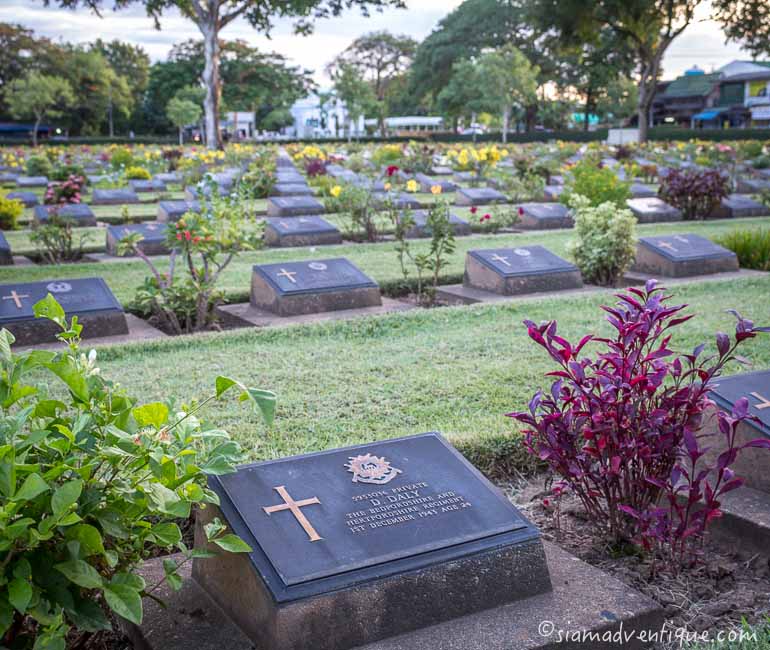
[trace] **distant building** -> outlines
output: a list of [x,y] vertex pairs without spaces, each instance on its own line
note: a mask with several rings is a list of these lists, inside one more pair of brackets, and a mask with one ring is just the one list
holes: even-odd
[[[391,117],[385,118],[386,135],[399,135],[403,136],[427,134],[444,130],[444,121],[442,117],[436,116],[404,116],[402,117]],[[368,131],[375,132],[379,125],[379,120],[371,118],[364,121]]]
[[249,140],[254,138],[256,132],[255,127],[255,112],[227,112],[224,116],[220,123],[220,127],[223,133],[227,134],[228,138],[234,140]]
[[349,129],[351,136],[357,137],[365,134],[364,121],[363,117],[351,125],[344,103],[332,97],[322,105],[320,97],[316,94],[312,94],[307,97],[298,101],[291,107],[290,111],[294,119],[293,125],[282,130],[282,134],[290,137],[301,138],[347,137]]
[[[34,123],[0,122],[0,139],[15,139],[30,138],[34,129]],[[45,124],[41,124],[38,128],[38,139],[44,139],[59,134],[62,130],[55,130],[52,126]]]

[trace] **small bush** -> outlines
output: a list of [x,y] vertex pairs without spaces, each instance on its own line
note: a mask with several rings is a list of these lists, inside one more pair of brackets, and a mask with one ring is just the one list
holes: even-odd
[[85,173],[84,168],[80,165],[68,163],[68,164],[57,165],[53,170],[49,178],[50,180],[62,182],[67,180],[72,176],[77,176],[85,178]]
[[624,208],[627,200],[631,197],[629,182],[620,180],[612,169],[605,167],[600,167],[592,159],[585,159],[574,166],[570,171],[561,200],[564,204],[569,205],[570,197],[575,194],[585,197],[592,206],[596,207],[604,203],[609,202],[620,208]]
[[311,178],[324,175],[327,173],[327,165],[325,160],[317,158],[304,159],[304,164],[306,175]]
[[685,220],[706,219],[720,204],[721,200],[729,195],[729,178],[716,170],[682,170],[674,168],[662,176],[659,192],[661,198],[681,211]]
[[44,204],[49,205],[76,204],[82,202],[82,194],[85,183],[85,177],[81,176],[71,176],[63,182],[49,183],[44,198]]
[[84,246],[88,238],[88,234],[83,234],[76,240],[73,219],[58,216],[56,207],[52,206],[48,209],[51,211],[48,222],[37,227],[30,233],[30,241],[35,244],[39,254],[44,262],[50,264],[58,264],[76,261],[82,257]]
[[739,149],[745,158],[751,159],[755,158],[759,156],[763,153],[763,143],[755,140],[753,140],[744,142],[739,145]]
[[755,230],[733,230],[717,238],[715,242],[732,251],[737,255],[741,268],[745,268],[763,271],[770,271],[770,229],[759,229]]
[[570,243],[569,250],[586,282],[607,286],[615,286],[634,260],[636,239],[635,232],[636,219],[628,208],[618,208],[614,203],[606,202],[594,208],[586,198],[579,195],[572,195],[569,204],[574,214],[576,240]]
[[115,170],[118,170],[130,167],[133,161],[133,155],[130,149],[126,147],[121,148],[116,148],[111,154],[110,159],[110,163]]
[[0,196],[0,230],[13,230],[17,228],[18,220],[22,215],[24,211],[23,203],[17,199],[9,199],[5,196]]
[[758,170],[770,168],[770,155],[761,155],[756,158],[752,161],[752,165],[754,169],[758,169]]
[[34,155],[36,156],[31,156],[27,159],[25,167],[26,174],[29,176],[43,176],[48,177],[52,172],[52,165],[48,158],[44,156]]
[[131,180],[151,180],[152,176],[150,172],[143,167],[139,166],[130,166],[125,170],[124,174],[126,179]]
[[[702,356],[705,345],[700,345],[690,354],[679,354],[670,345],[673,329],[693,317],[681,314],[687,305],[669,306],[665,290],[650,279],[644,289],[633,288],[619,295],[616,307],[603,307],[616,334],[602,339],[589,334],[574,345],[557,334],[557,321],[538,324],[525,320],[529,336],[551,356],[559,369],[547,375],[555,380],[548,391],[538,391],[526,411],[509,414],[529,428],[524,432],[530,452],[548,465],[561,481],[554,486],[557,497],[568,489],[578,497],[594,525],[616,543],[633,542],[662,559],[673,572],[696,560],[710,522],[721,515],[720,498],[743,484],[730,467],[745,447],[770,449],[770,440],[758,439],[742,445],[735,440],[739,424],[750,419],[748,399],[738,399],[731,415],[717,409],[714,419],[706,416],[714,406],[709,393],[725,366],[736,358],[736,347],[770,328],[758,328],[735,312],[737,322],[734,341],[725,333],[716,333],[716,355]],[[705,449],[716,445],[725,449],[714,463],[704,458]],[[580,354],[592,340],[599,348],[595,357]],[[716,423],[716,435],[709,431],[708,422]]]

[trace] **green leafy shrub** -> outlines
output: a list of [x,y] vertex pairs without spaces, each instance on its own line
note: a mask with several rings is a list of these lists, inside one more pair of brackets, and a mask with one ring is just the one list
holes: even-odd
[[352,226],[348,229],[352,233],[364,231],[366,241],[372,242],[377,241],[378,233],[376,218],[377,210],[374,197],[368,189],[348,184],[342,186],[334,185],[329,190],[329,196],[325,197],[325,205],[328,212],[340,212],[342,216],[350,219]]
[[751,140],[742,143],[738,146],[740,151],[745,158],[751,159],[760,156],[763,152],[763,143],[756,140]]
[[770,168],[770,155],[761,155],[756,158],[752,161],[752,165],[754,169],[765,169]]
[[620,208],[624,208],[627,200],[631,197],[630,188],[630,183],[619,179],[613,170],[607,167],[601,167],[591,159],[585,159],[575,165],[571,170],[565,184],[565,189],[561,197],[562,202],[569,206],[571,195],[579,195],[585,197],[593,207],[597,207],[602,204],[609,202]]
[[48,177],[52,172],[52,165],[48,158],[44,156],[37,155],[28,157],[25,166],[25,171],[28,176],[43,176]]
[[133,155],[130,149],[126,147],[120,147],[122,148],[117,148],[111,153],[110,162],[113,168],[117,170],[130,167],[133,161]]
[[572,195],[570,203],[574,215],[576,239],[570,243],[569,250],[585,281],[604,286],[614,286],[634,260],[636,239],[635,230],[636,219],[628,208],[618,208],[613,202],[605,202],[594,208],[587,198],[579,195]]
[[722,246],[734,252],[737,256],[741,267],[763,271],[770,271],[770,229],[733,230],[717,238],[716,242]]
[[68,180],[72,176],[83,178],[85,183],[87,180],[83,166],[75,164],[68,163],[66,164],[61,164],[54,167],[52,172],[49,177],[49,180],[61,182]]
[[[0,602],[0,636],[5,647],[64,650],[68,632],[90,633],[110,629],[110,611],[138,625],[143,617],[142,601],[160,585],[147,585],[135,570],[161,549],[182,553],[184,559],[164,561],[165,581],[174,589],[181,587],[180,566],[194,558],[211,556],[211,552],[186,547],[177,521],[189,518],[192,508],[218,502],[207,486],[207,476],[232,472],[243,454],[226,432],[203,423],[197,415],[201,408],[234,387],[244,400],[251,398],[268,423],[273,418],[275,395],[265,390],[249,389],[229,378],[218,377],[211,397],[176,408],[161,402],[142,404],[107,379],[96,365],[96,351],[84,355],[79,346],[82,327],[74,317],[69,324],[60,305],[49,295],[34,306],[36,316],[49,318],[61,327],[62,351],[37,350],[16,355],[10,351],[14,338],[7,330],[0,331],[0,383],[2,426],[0,430]],[[251,549],[216,520],[206,531],[210,541],[226,552],[245,552]],[[47,392],[59,382],[64,390]]]
[[84,246],[89,237],[87,233],[76,239],[73,219],[57,215],[57,206],[50,206],[48,222],[40,225],[30,233],[30,240],[36,247],[39,255],[44,262],[52,265],[76,261],[82,258]]
[[0,195],[0,230],[13,230],[17,228],[18,219],[22,216],[24,209],[23,203],[17,199],[10,199],[3,195]]
[[124,174],[126,179],[131,180],[151,180],[152,176],[150,172],[146,168],[139,166],[130,166],[125,170]]

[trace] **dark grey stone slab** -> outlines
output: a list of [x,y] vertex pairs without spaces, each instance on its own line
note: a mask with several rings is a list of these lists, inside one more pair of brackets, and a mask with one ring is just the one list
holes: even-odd
[[[193,576],[254,642],[272,650],[300,649],[342,650],[551,590],[551,585],[539,535],[502,494],[437,434],[422,435],[245,466],[233,475],[214,478],[210,484],[220,497],[222,513],[233,530],[255,549],[250,555],[227,555],[194,564]],[[195,529],[199,539],[201,524],[214,513],[207,508]],[[295,500],[293,512],[286,504]]]
[[770,213],[770,209],[766,207],[760,202],[755,200],[748,195],[742,194],[732,194],[721,201],[720,205],[710,216],[714,218],[739,218],[759,216],[763,216]]
[[[750,415],[756,417],[757,421],[744,423],[739,425],[736,443],[739,446],[757,438],[764,439],[770,438],[770,369],[718,378],[716,387],[711,394],[718,407],[729,413],[740,398],[747,398]],[[735,463],[731,467],[737,475],[745,478],[747,487],[754,488],[770,495],[770,473],[768,469],[768,451],[760,448],[748,448],[740,453]],[[713,417],[708,423],[709,431],[713,431],[714,435],[708,439],[711,448],[710,458],[715,457],[725,449],[724,436],[718,432],[716,421]]]
[[276,183],[287,183],[294,184],[301,183],[306,183],[305,177],[300,173],[296,171],[288,171],[278,170],[276,173]]
[[737,193],[746,194],[758,194],[764,191],[770,190],[770,179],[737,179],[736,188]]
[[453,175],[453,171],[450,167],[444,166],[433,166],[430,171],[435,176],[449,176]]
[[461,188],[457,190],[455,197],[455,201],[457,205],[466,206],[478,206],[508,202],[506,196],[497,190],[486,187],[482,188]]
[[632,183],[630,186],[630,190],[632,198],[652,198],[657,196],[657,190],[652,186],[647,184],[641,183]]
[[281,316],[290,316],[375,306],[382,304],[378,285],[344,257],[329,259],[261,265],[254,265],[252,274],[251,305]]
[[267,210],[267,215],[272,217],[301,216],[320,214],[324,213],[325,209],[323,204],[318,200],[311,196],[295,196],[293,197],[272,197],[268,199]]
[[16,180],[17,186],[21,188],[25,188],[46,187],[48,184],[48,178],[44,176],[19,176]]
[[2,231],[0,231],[0,265],[13,265],[13,258],[10,245],[4,235]]
[[162,201],[158,203],[157,220],[163,222],[176,222],[188,211],[201,212],[201,205],[199,201],[194,200],[186,201]]
[[228,196],[232,190],[232,185],[214,183],[213,188],[211,184],[198,183],[197,185],[187,186],[184,190],[185,199],[189,201],[199,201],[210,197],[214,193],[220,196]]
[[269,196],[311,196],[314,194],[313,189],[304,183],[278,183],[273,186]]
[[466,258],[464,285],[473,288],[504,295],[513,295],[578,288],[583,285],[578,268],[541,246],[525,246],[527,247],[474,250],[468,251]]
[[276,159],[276,164],[277,168],[282,169],[286,169],[295,168],[294,163],[288,155],[279,155]]
[[441,187],[442,193],[447,193],[456,191],[457,185],[449,179],[433,178],[424,174],[419,173],[415,175],[415,179],[420,185],[421,192],[431,192],[433,187],[437,186]]
[[637,219],[639,223],[652,223],[678,221],[682,219],[681,211],[658,198],[637,198],[627,200],[627,205]]
[[374,204],[378,209],[383,209],[389,201],[396,210],[416,210],[421,208],[422,204],[411,194],[403,192],[396,194],[392,193],[384,194],[373,194]]
[[102,174],[88,174],[86,177],[89,184],[95,185],[110,178],[108,175]]
[[34,224],[44,224],[48,223],[53,215],[63,219],[71,220],[74,226],[79,227],[92,227],[97,225],[96,217],[88,204],[81,203],[79,204],[68,204],[57,206],[50,206],[44,205],[36,206],[33,212]]
[[560,203],[525,203],[520,205],[519,218],[519,224],[523,227],[540,229],[563,228],[568,228],[572,227],[574,222],[570,210],[564,205]]
[[159,181],[165,184],[178,184],[182,182],[182,175],[178,172],[164,172],[162,173],[155,174],[154,179]]
[[329,166],[327,169],[327,175],[342,183],[343,182],[353,183],[360,177],[354,171],[337,166]]
[[369,190],[371,192],[385,192],[385,181],[370,178],[359,174],[358,176],[351,184],[355,186]]
[[131,224],[108,226],[106,236],[106,244],[107,252],[111,255],[118,255],[118,246],[122,240],[134,234],[140,234],[143,238],[137,245],[145,255],[160,255],[169,253],[169,249],[166,243],[168,224],[161,222],[146,222],[138,224]]
[[483,182],[485,179],[477,174],[476,172],[468,171],[460,171],[454,173],[454,179],[461,183],[465,183],[474,184]]
[[15,172],[2,172],[0,175],[0,183],[16,183],[17,179],[19,178],[20,174]]
[[[433,236],[431,230],[427,224],[429,214],[429,210],[417,210],[409,213],[411,219],[413,224],[406,233],[406,238],[424,238]],[[467,236],[472,234],[472,230],[469,223],[450,211],[449,218],[455,236]]]
[[110,205],[135,204],[140,202],[139,198],[134,190],[130,188],[119,188],[117,189],[95,189],[93,193],[92,202],[93,205]]
[[72,279],[0,285],[0,326],[9,330],[15,336],[17,345],[30,345],[53,342],[60,329],[51,322],[44,319],[35,319],[32,306],[51,292],[64,309],[68,317],[76,315],[84,327],[82,335],[88,339],[127,334],[128,330],[124,313],[121,306],[102,278],[74,278]]
[[544,189],[544,200],[551,202],[558,202],[560,198],[564,191],[564,185],[557,185],[546,185]]
[[156,178],[149,180],[145,180],[133,179],[128,181],[129,187],[138,193],[167,192],[166,183]]
[[39,205],[40,201],[38,195],[33,192],[25,191],[12,191],[7,194],[6,198],[11,199],[20,200],[25,207],[33,207]]
[[654,276],[677,277],[686,277],[716,273],[737,271],[739,267],[737,256],[732,252],[699,235],[689,233],[675,235],[651,237],[641,237],[638,242],[636,258],[632,270]]
[[266,218],[265,240],[269,246],[282,247],[323,245],[332,244],[338,244],[342,242],[342,236],[337,227],[318,216],[302,216],[300,217],[270,217]]

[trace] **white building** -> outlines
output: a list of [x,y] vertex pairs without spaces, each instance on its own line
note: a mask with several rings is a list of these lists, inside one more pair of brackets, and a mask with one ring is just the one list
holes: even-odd
[[255,132],[255,112],[227,112],[219,124],[222,131],[228,133],[231,139],[236,140],[248,140],[253,139]]
[[[388,135],[404,135],[442,131],[444,128],[444,122],[442,117],[438,116],[403,116],[401,117],[391,117],[385,118],[385,127]],[[379,123],[378,119],[366,119],[365,126],[372,132],[376,131]]]
[[298,101],[291,107],[290,111],[294,119],[293,125],[282,130],[283,135],[299,138],[348,137],[348,128],[352,128],[351,136],[357,137],[365,134],[364,119],[360,118],[355,124],[349,124],[347,112],[343,103],[335,98],[328,99],[322,107],[318,94],[312,94],[307,97]]

